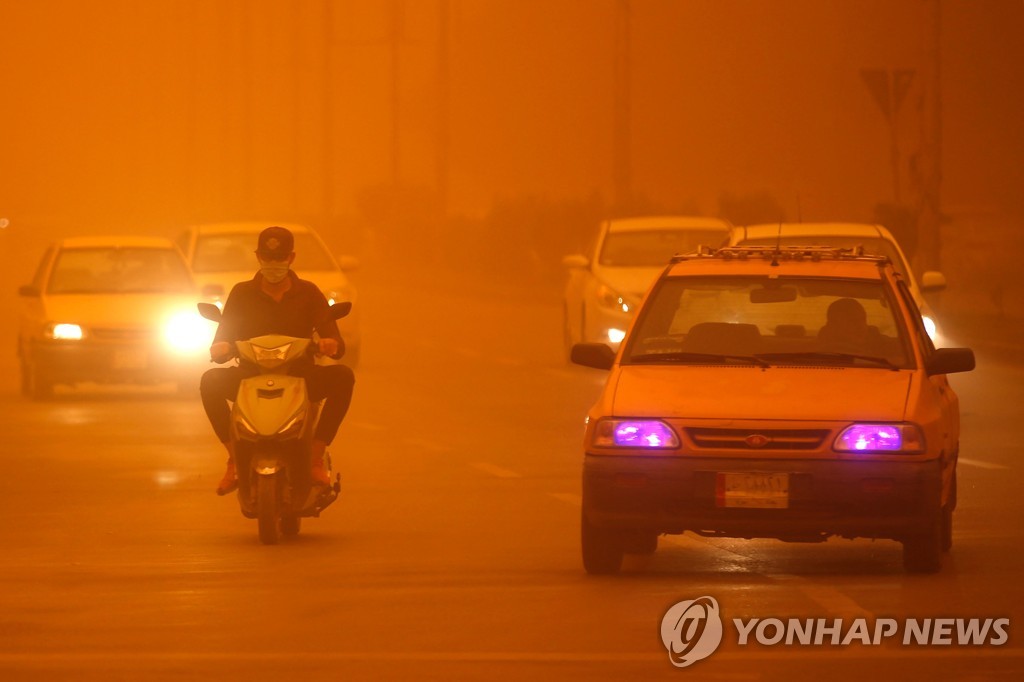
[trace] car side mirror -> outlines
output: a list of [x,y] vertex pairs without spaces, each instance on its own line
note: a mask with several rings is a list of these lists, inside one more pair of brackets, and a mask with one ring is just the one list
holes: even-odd
[[602,343],[581,343],[572,345],[570,356],[571,361],[576,364],[597,369],[610,370],[614,364],[616,353],[608,346]]
[[359,267],[359,261],[355,256],[339,256],[337,259],[338,265],[341,270],[348,272],[357,270]]
[[19,296],[30,297],[37,297],[41,295],[40,290],[34,285],[23,285],[19,287],[18,292]]
[[929,376],[965,372],[975,369],[976,364],[973,350],[969,348],[939,348],[929,358],[926,364],[926,372]]
[[336,303],[330,306],[329,313],[330,319],[337,320],[346,316],[351,312],[352,304],[349,300],[341,303]]
[[197,304],[197,308],[201,316],[206,319],[215,322],[220,322],[222,317],[220,308],[211,303],[205,302],[201,302]]
[[580,254],[574,254],[563,257],[562,263],[566,267],[572,269],[583,269],[588,268],[590,264],[588,259],[584,256]]
[[923,292],[930,291],[938,291],[946,289],[947,283],[943,273],[936,271],[926,271],[923,275],[921,281],[921,289]]

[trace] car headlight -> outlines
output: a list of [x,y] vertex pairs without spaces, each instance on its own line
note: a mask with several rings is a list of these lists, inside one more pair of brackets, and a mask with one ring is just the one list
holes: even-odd
[[187,311],[182,311],[169,318],[165,323],[163,329],[163,341],[173,350],[180,353],[195,353],[209,347],[212,341],[213,331],[212,326],[195,312]]
[[852,452],[870,454],[890,454],[919,453],[925,450],[923,434],[918,426],[913,424],[855,423],[845,428],[837,437],[832,448],[839,452]]
[[937,341],[938,335],[937,325],[933,319],[927,315],[922,315],[922,321],[929,337],[935,342]]
[[597,288],[596,299],[599,305],[606,308],[627,313],[631,312],[637,305],[627,297],[605,284],[602,284]]
[[49,326],[48,331],[48,337],[59,340],[81,340],[83,337],[83,331],[80,325],[69,323],[56,323]]
[[664,421],[653,419],[601,419],[595,426],[593,441],[594,447],[627,448],[656,449],[675,449],[679,447],[679,439],[673,429]]

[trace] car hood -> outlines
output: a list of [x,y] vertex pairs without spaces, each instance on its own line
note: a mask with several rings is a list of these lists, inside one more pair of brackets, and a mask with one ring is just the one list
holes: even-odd
[[677,418],[743,420],[752,419],[798,420],[843,420],[847,419],[897,421],[904,419],[908,392],[913,372],[868,368],[802,367],[798,368],[774,367],[762,370],[756,367],[720,366],[624,366],[619,369],[612,402],[613,414],[617,416],[653,416]]
[[196,304],[200,299],[197,294],[169,294],[148,293],[144,294],[102,294],[50,295],[45,298],[45,315],[50,322],[65,322],[88,326],[119,327],[142,327],[159,324],[167,320],[170,316],[187,311],[197,312]]
[[[212,284],[222,286],[224,298],[238,282],[254,279],[257,268],[251,270],[202,273],[194,273],[193,278],[201,288]],[[343,273],[336,271],[318,271],[296,270],[296,274],[299,278],[313,282],[321,291],[343,290],[347,288],[351,290],[351,285]]]
[[644,295],[663,270],[664,266],[654,267],[599,267],[594,270],[597,278],[621,294],[625,294],[640,297]]

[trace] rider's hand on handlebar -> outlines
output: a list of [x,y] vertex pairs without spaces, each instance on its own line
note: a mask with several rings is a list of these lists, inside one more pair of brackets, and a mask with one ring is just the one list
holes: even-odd
[[318,339],[318,352],[324,356],[333,357],[338,353],[339,347],[337,339],[327,337]]
[[230,342],[223,341],[213,343],[210,348],[210,354],[212,362],[221,363],[228,362],[234,355],[234,350],[232,345]]

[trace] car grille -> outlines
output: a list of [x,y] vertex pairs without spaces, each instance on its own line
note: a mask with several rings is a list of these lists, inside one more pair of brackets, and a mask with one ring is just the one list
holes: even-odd
[[695,445],[701,448],[714,449],[769,450],[814,450],[819,448],[830,432],[826,430],[816,429],[817,430],[739,429],[687,428],[686,433]]
[[91,328],[89,332],[90,337],[96,340],[107,342],[146,342],[155,339],[155,333],[153,329],[147,328]]

